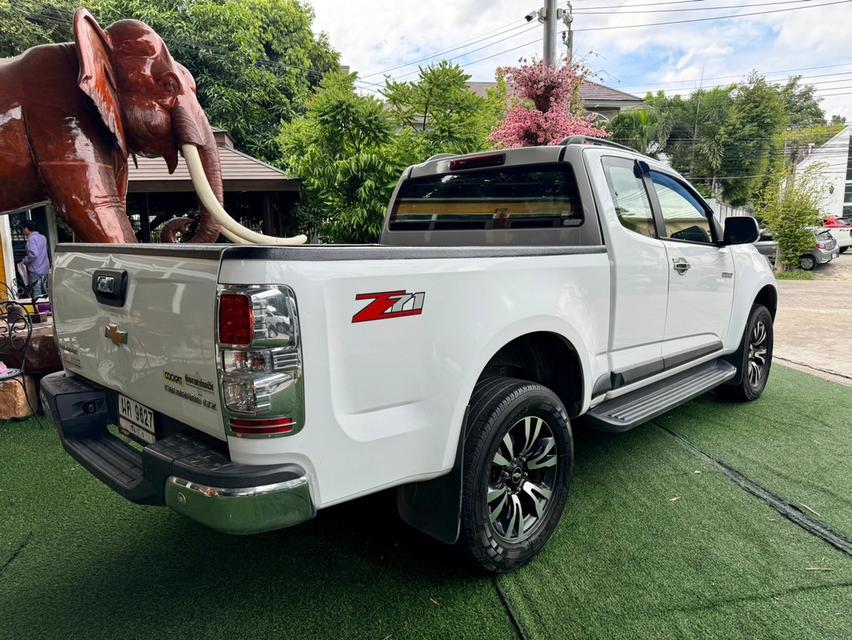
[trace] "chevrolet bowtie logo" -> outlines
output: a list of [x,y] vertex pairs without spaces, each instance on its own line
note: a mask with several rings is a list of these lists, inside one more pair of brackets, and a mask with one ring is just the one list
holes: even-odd
[[112,341],[114,345],[118,346],[123,344],[127,344],[128,338],[128,332],[119,330],[117,323],[111,322],[104,328],[104,336]]

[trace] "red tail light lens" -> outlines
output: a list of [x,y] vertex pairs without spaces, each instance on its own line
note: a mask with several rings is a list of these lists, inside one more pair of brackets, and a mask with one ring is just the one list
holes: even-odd
[[239,346],[250,346],[254,335],[254,315],[250,298],[244,295],[236,294],[224,294],[220,296],[218,321],[219,337],[219,344]]
[[825,244],[822,242],[817,242],[816,245],[816,247],[820,249],[824,249],[825,248]]
[[250,435],[260,435],[283,434],[293,431],[295,424],[294,420],[290,418],[260,419],[258,420],[240,419],[232,418],[230,421],[232,431],[237,434]]

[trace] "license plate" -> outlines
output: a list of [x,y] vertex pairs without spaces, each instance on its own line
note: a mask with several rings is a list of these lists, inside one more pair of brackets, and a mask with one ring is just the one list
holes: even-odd
[[147,407],[131,399],[119,394],[118,398],[119,426],[120,430],[127,435],[133,436],[149,444],[154,443],[156,439],[155,430],[154,412]]
[[839,257],[839,252],[836,252],[832,253],[832,259],[835,259]]

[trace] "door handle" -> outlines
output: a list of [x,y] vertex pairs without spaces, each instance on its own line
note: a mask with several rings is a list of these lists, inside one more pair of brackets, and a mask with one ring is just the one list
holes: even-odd
[[673,268],[679,275],[683,275],[689,270],[691,266],[685,258],[682,257],[672,258]]

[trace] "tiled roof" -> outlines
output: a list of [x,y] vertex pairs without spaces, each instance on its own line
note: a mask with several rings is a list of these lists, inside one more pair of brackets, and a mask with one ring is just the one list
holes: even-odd
[[[289,177],[281,170],[234,149],[233,142],[225,132],[217,130],[215,134],[217,140],[225,192],[244,191],[298,191],[300,180]],[[194,191],[186,164],[180,155],[175,173],[169,174],[165,161],[161,158],[137,157],[138,169],[130,159],[129,176],[129,192],[134,193],[171,192],[189,192]]]
[[[643,99],[634,95],[593,82],[587,80],[583,82],[580,88],[580,96],[585,103],[594,104],[598,104],[610,102],[630,102],[641,103]],[[468,85],[476,94],[484,97],[488,89],[496,86],[497,82],[469,82]]]

